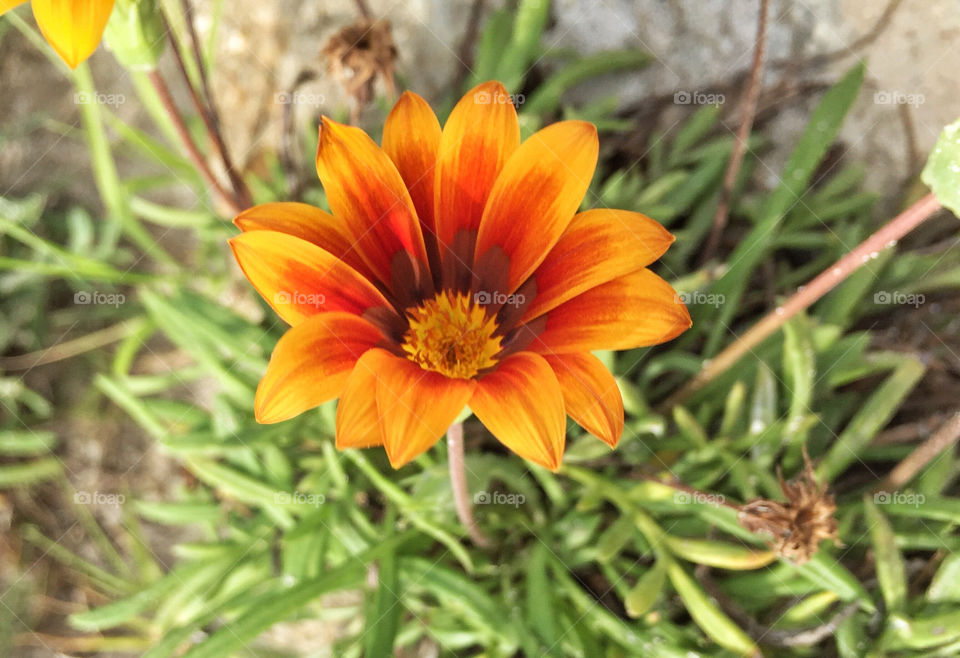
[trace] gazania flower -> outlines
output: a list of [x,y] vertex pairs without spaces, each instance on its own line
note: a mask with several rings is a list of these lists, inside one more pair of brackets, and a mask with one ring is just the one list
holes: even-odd
[[381,148],[361,130],[323,118],[316,165],[333,214],[298,203],[269,203],[249,209],[234,220],[244,233],[230,241],[236,258],[251,283],[291,327],[278,343],[256,393],[255,414],[260,423],[276,423],[337,397],[336,442],[338,449],[383,445],[392,465],[398,468],[432,447],[467,405],[496,438],[519,456],[557,470],[564,451],[566,415],[614,448],[623,430],[623,405],[615,380],[590,350],[635,348],[668,341],[691,326],[689,314],[670,285],[645,267],[664,253],[674,239],[661,225],[638,213],[605,209],[577,212],[598,163],[596,127],[583,121],[563,121],[542,129],[521,143],[516,112],[503,86],[489,81],[469,92],[455,107],[443,129],[424,99],[407,91],[388,115]]
[[[114,0],[32,0],[31,4],[36,21],[44,37],[57,53],[71,68],[75,68],[89,57],[97,48],[114,5]],[[0,0],[0,15],[23,3],[27,0]]]

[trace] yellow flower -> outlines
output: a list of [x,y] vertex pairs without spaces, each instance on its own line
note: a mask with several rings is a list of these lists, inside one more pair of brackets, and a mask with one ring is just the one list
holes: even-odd
[[[114,0],[32,0],[31,4],[36,21],[45,38],[57,53],[71,68],[75,68],[89,57],[97,48],[114,5]],[[0,0],[0,15],[26,1],[27,0]]]
[[617,382],[590,350],[631,348],[657,344],[674,338],[691,326],[690,316],[671,286],[647,269],[675,239],[660,224],[638,213],[604,208],[577,213],[599,158],[596,127],[583,121],[563,121],[538,131],[521,144],[517,114],[502,84],[487,81],[469,92],[455,107],[443,129],[424,99],[407,91],[388,115],[381,148],[361,130],[323,118],[316,165],[333,214],[299,203],[268,203],[245,211],[234,221],[244,232],[230,243],[246,277],[291,327],[278,343],[256,394],[255,413],[259,423],[277,423],[337,397],[336,442],[338,449],[383,445],[393,467],[400,467],[433,446],[467,405],[493,435],[516,454],[551,469],[559,468],[564,448],[566,415],[614,448],[625,424]]

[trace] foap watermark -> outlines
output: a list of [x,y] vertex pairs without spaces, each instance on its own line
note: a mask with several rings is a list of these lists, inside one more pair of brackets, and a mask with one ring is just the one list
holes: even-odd
[[725,303],[725,296],[722,294],[710,293],[706,293],[699,291],[688,291],[690,292],[678,293],[675,296],[674,301],[686,305],[708,305],[718,307]]
[[909,305],[917,308],[925,303],[925,295],[918,293],[905,293],[897,291],[877,291],[874,296],[874,303],[885,305]]
[[925,104],[925,95],[917,93],[908,93],[897,90],[881,90],[874,93],[873,102],[877,105],[906,105],[916,107]]
[[507,493],[496,491],[491,492],[481,491],[474,494],[474,504],[479,505],[511,505],[517,508],[525,503],[525,498],[524,494]]
[[116,493],[111,493],[96,491],[76,491],[73,496],[75,504],[88,505],[94,504],[94,505],[118,507],[124,504],[126,499],[125,495]]
[[323,94],[309,93],[297,91],[295,92],[282,92],[274,94],[274,100],[275,104],[286,105],[292,105],[319,106],[325,103],[325,97]]
[[274,303],[279,306],[291,305],[302,306],[312,306],[318,309],[325,304],[325,296],[321,293],[307,293],[296,291],[280,291],[274,294]]
[[79,92],[74,94],[74,103],[78,105],[92,104],[112,106],[116,108],[126,102],[126,98],[124,94],[107,94],[99,92]]
[[674,94],[674,104],[679,105],[709,105],[718,106],[725,103],[725,95],[717,93],[708,93],[697,91],[680,90]]
[[108,305],[116,307],[125,303],[126,299],[125,295],[121,293],[108,293],[97,291],[77,291],[74,296],[74,304],[81,305]]
[[725,496],[721,494],[713,494],[696,491],[692,492],[682,491],[675,491],[673,498],[674,504],[682,505],[693,504],[699,504],[717,506],[724,505],[726,500]]
[[506,94],[502,92],[479,91],[474,94],[474,100],[475,104],[484,105],[502,105],[511,104],[518,107],[525,102],[525,96],[522,94]]
[[324,504],[326,500],[324,494],[318,494],[295,491],[296,492],[276,492],[274,495],[274,503],[278,505],[286,505],[309,506],[318,507]]
[[524,304],[526,300],[524,295],[516,293],[508,295],[498,291],[480,291],[474,294],[474,303],[477,305],[488,305],[511,306],[518,307]]
[[873,503],[880,505],[893,504],[918,506],[925,504],[925,496],[922,494],[909,493],[896,491],[891,492],[883,491],[877,491],[873,497]]

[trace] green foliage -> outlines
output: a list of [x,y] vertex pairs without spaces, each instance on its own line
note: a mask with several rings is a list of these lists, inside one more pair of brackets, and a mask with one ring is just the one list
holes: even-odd
[[924,169],[922,175],[923,182],[929,187],[940,203],[955,213],[960,215],[960,120],[944,128]]

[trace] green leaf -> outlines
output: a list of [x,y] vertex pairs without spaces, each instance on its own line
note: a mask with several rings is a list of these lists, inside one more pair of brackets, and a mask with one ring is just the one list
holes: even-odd
[[941,602],[951,602],[960,603],[960,554],[951,554],[944,559],[933,578],[926,594],[927,600],[934,603]]
[[651,568],[644,572],[633,588],[628,593],[624,600],[624,604],[627,614],[632,618],[638,618],[647,613],[656,603],[662,594],[665,585],[667,572],[664,561],[658,560]]
[[771,551],[753,549],[742,545],[719,541],[703,539],[698,539],[665,535],[665,541],[673,554],[686,560],[699,564],[730,570],[749,570],[761,568],[776,560],[776,555]]
[[863,499],[867,523],[874,548],[875,568],[888,613],[902,613],[906,605],[907,593],[906,573],[903,559],[896,545],[896,539],[893,529],[885,516],[881,514],[871,499],[865,496]]
[[397,557],[394,551],[389,551],[379,560],[377,569],[378,585],[374,598],[374,604],[367,609],[366,629],[364,634],[366,641],[366,656],[388,656],[393,654],[393,649],[402,610],[397,563]]
[[898,355],[896,365],[893,372],[873,394],[861,406],[828,451],[817,468],[817,475],[823,481],[831,481],[857,459],[861,451],[889,421],[896,412],[900,405],[923,375],[926,368],[918,359],[905,355]]
[[524,114],[540,115],[554,111],[559,107],[562,95],[568,89],[583,81],[602,75],[620,71],[641,69],[652,61],[653,57],[646,52],[631,50],[602,52],[588,56],[568,64],[547,78],[535,91],[522,107]]
[[60,460],[55,457],[48,457],[27,462],[4,465],[0,465],[0,488],[19,486],[27,486],[58,477],[62,474],[62,466]]
[[512,37],[504,48],[501,42],[499,49],[499,64],[496,78],[502,82],[509,93],[518,93],[524,79],[537,55],[542,34],[548,17],[550,5],[549,0],[520,0],[514,14]]
[[831,555],[821,548],[808,562],[794,567],[797,571],[817,586],[834,592],[844,601],[859,601],[864,609],[871,612],[876,608],[868,593],[857,578]]
[[723,612],[716,606],[703,590],[677,562],[670,560],[666,568],[672,584],[693,619],[706,635],[726,649],[742,656],[759,656],[759,649],[750,637]]
[[30,456],[48,453],[56,443],[56,436],[53,432],[28,430],[16,431],[9,430],[0,432],[0,455],[11,456]]
[[533,629],[547,647],[555,647],[563,636],[557,623],[557,612],[553,591],[554,587],[548,576],[547,569],[549,558],[549,549],[542,541],[536,541],[526,565],[526,617],[529,627]]
[[756,225],[728,258],[729,269],[714,287],[713,292],[723,296],[724,302],[719,308],[719,316],[714,322],[705,352],[707,356],[715,355],[733,322],[733,318],[740,308],[740,300],[756,267],[768,253],[768,248],[788,212],[802,197],[818,165],[833,142],[846,115],[858,95],[864,77],[864,66],[858,63],[842,79],[826,93],[812,116],[804,133],[797,144],[783,172],[780,185],[767,197]]
[[183,658],[221,658],[243,649],[262,632],[274,624],[288,618],[313,600],[328,592],[360,586],[366,572],[363,561],[352,562],[341,565],[318,578],[277,592],[272,592],[257,599],[255,606],[232,622],[216,631],[201,643],[193,647],[185,654]]
[[601,562],[607,562],[615,558],[623,549],[633,537],[635,532],[635,525],[628,515],[621,515],[607,528],[597,541],[596,546],[597,560]]
[[805,314],[800,314],[784,325],[784,349],[783,353],[784,371],[791,394],[786,431],[789,442],[797,442],[795,434],[810,411],[813,398],[816,370],[816,357],[808,319]]
[[82,631],[95,631],[120,626],[132,620],[143,611],[152,606],[179,587],[194,574],[204,569],[206,562],[189,562],[180,564],[163,577],[131,596],[95,609],[71,615],[69,619],[72,626]]
[[232,468],[216,462],[199,458],[190,458],[185,461],[187,466],[200,480],[243,502],[259,506],[270,512],[280,525],[285,528],[292,528],[293,522],[288,510],[305,514],[313,511],[314,507],[293,497],[294,492],[284,492]]
[[922,180],[931,190],[942,205],[952,211],[955,215],[960,216],[960,119],[944,128],[925,166],[921,176]]
[[476,583],[459,572],[450,569],[431,559],[407,556],[401,559],[400,574],[402,586],[408,590],[417,589],[425,590],[437,597],[443,607],[456,613],[459,619],[488,637],[490,642],[497,642],[506,654],[511,654],[520,643],[518,630],[512,618],[505,618],[501,604]]

